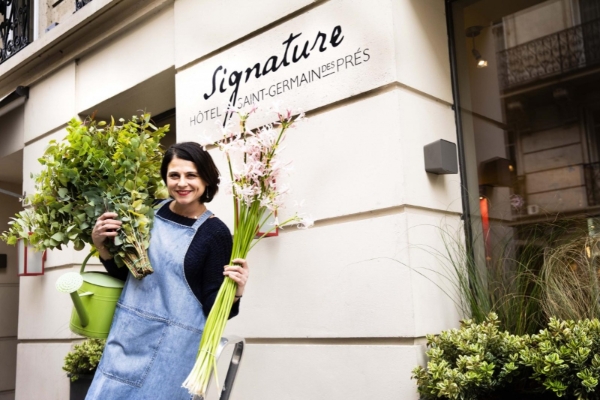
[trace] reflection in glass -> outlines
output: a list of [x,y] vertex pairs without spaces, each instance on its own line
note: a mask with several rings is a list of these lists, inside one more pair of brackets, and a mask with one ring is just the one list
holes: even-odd
[[[463,148],[466,160],[464,181],[469,193],[475,264],[504,276],[503,286],[515,286],[515,272],[525,265],[531,273],[542,274],[551,254],[565,244],[578,242],[582,246],[570,248],[569,257],[558,258],[573,272],[572,256],[577,248],[594,271],[591,275],[597,281],[596,244],[590,238],[600,238],[600,2],[595,0],[564,1],[560,0],[533,0],[517,1],[495,0],[452,2],[452,21],[454,33],[457,86],[460,102]],[[540,295],[532,285],[526,291],[533,299]],[[487,68],[478,68],[480,59],[487,60]]]

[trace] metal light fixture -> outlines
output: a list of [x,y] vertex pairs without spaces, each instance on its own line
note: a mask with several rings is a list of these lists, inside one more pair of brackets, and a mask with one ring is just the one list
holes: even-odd
[[475,37],[481,34],[483,26],[472,26],[466,29],[466,36],[473,39],[473,44],[472,53],[474,57],[477,62],[477,68],[483,68],[487,67],[488,63],[482,56],[480,52],[476,49],[475,44]]

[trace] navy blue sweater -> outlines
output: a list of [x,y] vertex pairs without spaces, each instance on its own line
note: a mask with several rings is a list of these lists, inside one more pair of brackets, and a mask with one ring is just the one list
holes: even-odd
[[[203,306],[203,312],[207,317],[213,305],[220,287],[224,279],[223,270],[230,260],[232,249],[232,239],[230,231],[220,219],[214,217],[206,220],[198,229],[184,258],[184,270],[186,279],[193,292]],[[192,226],[196,220],[173,213],[168,206],[164,206],[157,212],[161,217],[185,226]],[[100,259],[109,274],[124,281],[127,277],[129,271],[126,267],[118,268],[113,259],[107,260]],[[239,312],[240,299],[233,304],[229,318],[236,316]]]

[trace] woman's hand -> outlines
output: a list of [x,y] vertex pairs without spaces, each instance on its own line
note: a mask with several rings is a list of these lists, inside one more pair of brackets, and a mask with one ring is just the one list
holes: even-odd
[[112,259],[112,256],[104,246],[107,237],[114,237],[118,235],[117,229],[118,231],[123,223],[115,218],[119,215],[112,212],[106,212],[99,217],[96,222],[92,231],[92,240],[95,246],[98,250],[101,258],[105,260]]
[[249,270],[247,262],[245,259],[238,258],[233,260],[232,263],[234,265],[226,266],[223,274],[231,279],[237,283],[237,288],[235,296],[239,298],[243,295],[244,291],[249,275]]

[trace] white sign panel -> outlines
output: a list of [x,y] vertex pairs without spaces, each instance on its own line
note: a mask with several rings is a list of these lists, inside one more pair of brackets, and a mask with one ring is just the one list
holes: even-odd
[[213,134],[225,117],[224,108],[230,103],[237,108],[247,107],[257,103],[269,106],[273,104],[308,111],[383,85],[394,80],[395,74],[394,47],[391,4],[387,1],[338,0],[327,3],[198,64],[177,73],[177,121],[178,141],[199,140],[201,136]]

